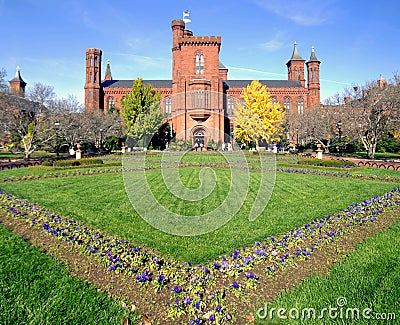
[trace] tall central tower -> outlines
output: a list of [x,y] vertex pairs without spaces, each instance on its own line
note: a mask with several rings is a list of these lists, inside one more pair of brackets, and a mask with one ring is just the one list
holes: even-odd
[[102,50],[95,48],[90,48],[86,50],[86,80],[84,90],[85,88],[85,109],[103,109],[103,104],[101,88],[101,70]]
[[[196,138],[198,132],[203,134],[205,139],[222,140],[224,131],[224,116],[222,98],[219,94],[223,92],[222,80],[226,77],[227,72],[225,66],[222,73],[219,57],[221,42],[221,36],[193,36],[192,31],[185,29],[185,22],[182,20],[174,20],[172,23],[172,32],[173,36],[172,43],[172,88],[174,96],[172,106],[173,123],[178,135],[181,132],[185,131],[184,139]],[[214,130],[221,130],[220,134],[214,134]]]

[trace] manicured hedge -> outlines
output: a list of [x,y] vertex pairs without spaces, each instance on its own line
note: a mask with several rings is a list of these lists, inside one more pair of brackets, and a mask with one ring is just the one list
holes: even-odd
[[103,160],[98,158],[84,158],[82,159],[77,159],[79,160],[74,159],[66,160],[62,160],[54,161],[54,163],[50,162],[45,162],[41,164],[44,166],[65,167],[78,166],[88,166],[99,165],[103,164]]
[[297,162],[298,164],[303,165],[321,166],[326,167],[335,167],[352,166],[356,166],[356,164],[351,161],[337,160],[323,160],[312,158],[305,158],[307,159],[302,159]]

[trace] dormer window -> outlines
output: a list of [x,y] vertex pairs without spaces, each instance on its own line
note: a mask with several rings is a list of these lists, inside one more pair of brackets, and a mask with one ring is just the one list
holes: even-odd
[[198,74],[203,75],[204,73],[204,56],[202,52],[197,52],[196,55],[196,72],[197,76]]

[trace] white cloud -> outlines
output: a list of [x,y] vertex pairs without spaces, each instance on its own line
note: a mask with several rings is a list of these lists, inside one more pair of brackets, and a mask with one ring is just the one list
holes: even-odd
[[332,20],[335,13],[334,3],[338,0],[328,0],[324,1],[316,0],[305,0],[301,1],[295,0],[283,0],[279,1],[263,0],[254,0],[257,5],[277,15],[295,22],[297,25],[310,26],[322,25]]
[[283,42],[276,40],[271,40],[264,43],[260,44],[260,47],[266,50],[271,52],[279,50],[284,44]]
[[288,75],[284,74],[265,71],[253,69],[247,68],[238,67],[230,66],[228,68],[231,72],[231,70],[239,72],[244,72],[252,74],[259,74],[266,75],[284,77]]

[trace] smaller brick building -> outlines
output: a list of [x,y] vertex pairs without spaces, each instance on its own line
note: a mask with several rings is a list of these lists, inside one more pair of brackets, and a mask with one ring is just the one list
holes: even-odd
[[[236,101],[242,101],[241,97],[243,90],[253,80],[228,80],[228,70],[221,62],[219,56],[221,44],[221,36],[194,36],[192,31],[186,29],[184,20],[173,20],[172,25],[172,80],[143,80],[144,84],[150,84],[160,92],[162,96],[161,108],[168,117],[168,123],[173,129],[178,138],[206,144],[209,140],[228,142],[234,126]],[[287,64],[288,80],[260,80],[268,89],[274,102],[278,102],[288,110],[295,110],[301,113],[308,107],[320,103],[320,62],[317,58],[313,47],[308,62],[300,56],[295,42],[292,55]],[[117,80],[113,79],[109,60],[107,63],[104,80],[101,80],[101,74],[102,50],[95,48],[88,48],[86,54],[85,108],[90,109],[100,109],[106,111],[111,107],[121,108],[120,101],[132,88],[134,80]]]

